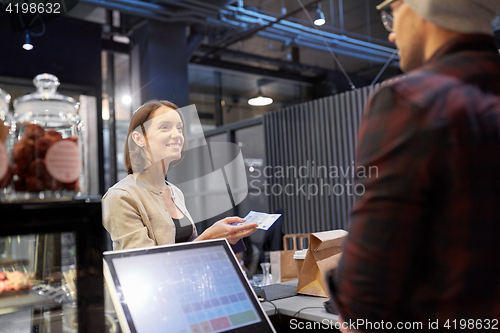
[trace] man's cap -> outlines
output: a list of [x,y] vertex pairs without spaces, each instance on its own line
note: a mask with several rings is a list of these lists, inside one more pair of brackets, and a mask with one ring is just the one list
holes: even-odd
[[411,9],[424,19],[434,24],[446,29],[462,33],[475,33],[492,34],[492,28],[491,24],[496,15],[500,13],[500,0],[403,0]]

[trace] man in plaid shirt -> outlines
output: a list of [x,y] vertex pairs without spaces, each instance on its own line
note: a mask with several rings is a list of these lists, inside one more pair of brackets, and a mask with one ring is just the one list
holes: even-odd
[[500,55],[491,32],[491,21],[500,10],[500,0],[387,0],[378,6],[384,24],[390,32],[389,39],[399,48],[400,66],[407,75],[388,83],[372,97],[367,107],[359,133],[357,160],[359,166],[378,168],[378,177],[357,179],[367,190],[357,201],[352,211],[348,235],[339,267],[327,275],[332,298],[340,312],[343,323],[341,331],[403,330],[448,332],[461,330],[484,331],[500,328]]

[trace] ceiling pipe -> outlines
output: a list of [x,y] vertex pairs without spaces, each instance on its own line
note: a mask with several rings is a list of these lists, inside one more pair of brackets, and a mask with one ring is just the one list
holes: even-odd
[[173,15],[179,15],[179,13],[169,10],[166,8],[162,6],[147,2],[132,0],[107,0],[104,2],[110,2],[124,5],[132,7],[141,8],[166,15],[172,16]]
[[[102,0],[80,0],[81,2],[100,7],[107,9],[116,10],[128,14],[168,23],[175,23],[182,22],[194,24],[198,24],[207,25],[211,26],[218,27],[224,26],[221,22],[213,20],[206,19],[193,17],[193,14],[189,14],[186,16],[163,16],[153,11],[135,7],[125,5],[118,3],[122,0],[115,0],[115,4],[110,2]],[[232,28],[232,26],[224,25],[228,28]]]
[[[246,39],[256,34],[268,38],[290,42],[302,37],[301,45],[325,51],[325,46],[318,43],[325,38],[328,44],[333,46],[340,53],[359,58],[380,62],[385,62],[395,49],[325,31],[321,31],[284,19],[296,13],[294,11],[278,18],[246,9],[242,7],[227,6],[219,12],[226,14],[233,14],[240,22],[231,20],[221,21],[218,17],[218,13],[201,8],[196,5],[200,2],[193,0],[189,0],[190,3],[180,2],[169,0],[162,0],[162,2],[185,8],[192,9],[188,17],[179,15],[172,11],[160,5],[133,0],[113,0],[109,1],[99,0],[80,0],[83,2],[104,8],[118,10],[124,13],[143,17],[168,23],[182,22],[190,24],[198,24],[231,29],[242,28],[250,21],[254,22],[257,18],[266,23],[222,42],[216,45],[217,49],[208,51],[210,55],[225,47],[229,46],[242,39]],[[204,17],[208,11],[217,18]],[[309,6],[321,0],[317,0],[306,5]],[[265,29],[274,31],[268,34]]]
[[218,16],[218,10],[210,10],[203,8],[199,5],[190,4],[185,1],[167,0],[160,0],[159,3],[163,3],[168,4],[174,6],[190,9],[205,16],[216,17]]
[[109,2],[101,0],[80,0],[81,2],[112,10],[117,10],[123,13],[129,14],[161,21],[168,22],[169,18],[168,17],[164,17],[152,11],[148,10],[141,9],[136,7],[127,6],[119,4]]
[[[393,47],[394,44],[390,43],[387,39],[371,38],[371,41],[368,41],[368,36],[364,34],[357,33],[343,30],[337,28],[330,25],[325,25],[321,27],[321,31],[333,33],[338,35],[373,43],[376,42],[377,44],[384,45],[388,47]],[[316,30],[312,25],[310,21],[305,19],[301,19],[296,17],[291,17],[286,21],[281,23],[286,25],[286,22],[289,22],[297,24],[301,26],[312,28]],[[257,13],[269,17],[274,18],[273,14],[275,13],[267,11],[260,9],[255,9],[249,12],[253,13]],[[259,21],[256,17],[255,21]],[[249,13],[248,15],[253,15]]]
[[[230,46],[239,41],[244,40],[252,36],[261,31],[266,29],[283,20],[302,11],[302,7],[288,13],[277,18],[273,21],[269,22],[266,24],[246,31],[232,38],[228,41],[220,43],[220,44],[216,42],[215,45],[210,46],[215,48],[207,54],[205,54],[202,58],[210,56],[212,54],[217,53],[218,49],[222,48],[226,48]],[[322,0],[314,0],[306,5],[305,4],[305,8],[307,8],[321,1]]]
[[[205,7],[208,9],[214,10],[218,11],[224,7],[211,4],[206,2],[194,0],[182,0],[185,2],[192,4],[196,6]],[[228,5],[230,5],[231,2],[227,4]],[[234,0],[233,2],[235,2]]]
[[247,30],[248,24],[243,22],[239,22],[227,19],[224,14],[221,13],[220,16],[220,20],[227,23],[240,27]]
[[191,28],[191,33],[187,41],[187,49],[186,51],[188,59],[190,59],[195,51],[200,47],[201,43],[204,38],[204,34],[200,31],[195,31],[198,30],[194,28],[197,26],[193,26],[192,30]]
[[[283,21],[273,27],[268,29],[264,32],[257,33],[257,35],[267,38],[289,42],[296,41],[299,37],[302,41],[302,46],[328,51],[328,47],[325,47],[323,40],[324,37],[327,43],[337,51],[345,55],[371,61],[384,62],[392,55],[395,49],[367,42],[362,41],[352,38],[314,29],[289,21]],[[264,15],[247,9],[240,8],[239,11],[252,16],[256,17],[260,16],[266,19],[276,19],[268,15]],[[270,30],[273,34],[266,34]],[[395,66],[395,63],[390,64]]]
[[[322,31],[333,33],[342,36],[346,36],[355,39],[368,41],[368,37],[365,35],[353,32],[343,32],[342,33],[340,29],[327,25],[322,26]],[[379,44],[388,46],[389,47],[393,45],[386,39],[381,39],[373,37],[372,36],[371,41],[373,43],[375,42]],[[308,27],[310,24],[310,22],[306,20],[297,18],[290,18],[290,22],[302,25]]]
[[[381,47],[383,48],[379,50],[375,50],[361,46],[348,43],[341,40],[327,36],[322,37],[317,34],[311,34],[281,26],[280,24],[261,32],[257,33],[257,35],[267,38],[276,39],[288,43],[296,42],[298,39],[311,42],[302,46],[305,46],[328,51],[328,48],[324,47],[323,37],[329,46],[334,48],[343,54],[367,60],[381,62],[385,62],[387,58],[394,52],[394,49]],[[313,43],[318,43],[316,47]]]
[[331,44],[348,48],[358,51],[371,53],[375,55],[380,55],[386,57],[390,56],[395,50],[391,48],[379,47],[380,48],[369,47],[372,45],[363,45],[355,44],[351,43],[351,40],[344,40],[328,35],[324,34],[320,35],[309,33],[305,34],[297,29],[279,29],[276,27],[279,31],[285,31],[295,36],[301,36],[301,40],[310,40],[311,42],[315,41],[321,44],[325,38],[328,44]]
[[[245,61],[255,62],[261,64],[275,66],[279,68],[287,68],[294,71],[299,72],[307,72],[313,75],[317,75],[325,72],[325,68],[318,67],[297,63],[295,63],[275,58],[271,58],[254,54],[246,53],[229,49],[221,50],[221,56],[226,57],[232,59],[237,59]],[[201,45],[199,49],[200,52],[205,52],[208,50],[208,46]]]
[[[368,42],[363,41],[343,35],[340,35],[333,33],[308,27],[301,24],[296,23],[289,21],[281,21],[277,26],[281,27],[285,27],[295,29],[297,35],[301,35],[305,32],[309,33],[316,36],[320,36],[320,35],[331,38],[370,48],[382,50],[392,53],[394,50],[394,48],[383,46]],[[277,20],[274,17],[245,9],[241,9],[233,6],[234,9],[247,15],[256,17],[260,17],[265,20]]]
[[[329,45],[332,51],[337,53],[370,61],[385,63],[389,59],[385,55],[375,56],[365,53],[359,51],[351,50],[347,50],[339,47],[339,45]],[[318,50],[329,52],[329,49],[322,43],[317,44],[306,40],[300,39],[295,39],[294,43],[297,45],[315,49],[320,49]],[[289,37],[272,33],[265,31],[267,32],[259,32],[258,35],[264,38],[276,40],[284,42],[288,41]],[[396,66],[397,62],[394,62],[390,65]]]

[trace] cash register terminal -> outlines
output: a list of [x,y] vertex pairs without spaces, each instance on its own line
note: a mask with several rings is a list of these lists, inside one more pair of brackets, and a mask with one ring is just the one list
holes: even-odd
[[137,333],[176,332],[181,333],[245,332],[276,332],[261,306],[226,240],[222,239],[127,250],[104,252],[104,270],[105,278],[123,332]]

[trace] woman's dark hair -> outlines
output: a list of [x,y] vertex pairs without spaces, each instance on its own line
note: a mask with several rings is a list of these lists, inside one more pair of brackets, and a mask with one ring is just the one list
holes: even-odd
[[182,114],[174,103],[164,100],[153,100],[147,102],[137,109],[132,116],[128,130],[127,137],[125,144],[125,166],[129,175],[130,174],[143,171],[147,166],[147,162],[152,163],[151,153],[149,148],[143,148],[137,145],[133,139],[131,134],[136,131],[146,136],[143,125],[148,121],[155,110],[163,106],[165,106],[174,110],[178,113],[183,123],[182,132],[183,137],[185,138],[181,153],[181,158],[170,163],[169,168],[179,164],[185,155],[187,150],[187,143],[185,129],[186,124]]

